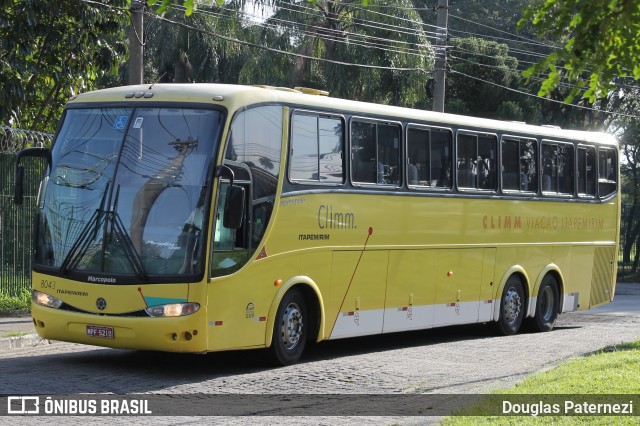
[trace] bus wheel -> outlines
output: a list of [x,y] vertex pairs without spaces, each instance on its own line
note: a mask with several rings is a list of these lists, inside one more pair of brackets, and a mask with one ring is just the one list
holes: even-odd
[[537,331],[544,332],[552,330],[558,315],[559,301],[559,294],[557,282],[553,275],[547,275],[543,280],[540,287],[537,298],[535,314],[534,318],[527,318],[527,328],[533,331]]
[[519,277],[514,275],[509,278],[503,291],[500,302],[500,313],[496,328],[499,333],[505,335],[512,335],[517,333],[523,321],[525,309],[525,300],[523,286]]
[[279,305],[276,316],[274,326],[272,342],[270,350],[273,361],[282,365],[290,365],[296,363],[301,357],[306,343],[307,335],[307,324],[308,316],[305,300],[300,292],[295,288],[286,293]]

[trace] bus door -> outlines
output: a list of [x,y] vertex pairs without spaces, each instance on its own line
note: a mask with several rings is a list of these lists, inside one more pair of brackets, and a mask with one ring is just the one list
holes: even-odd
[[389,252],[384,250],[357,251],[337,251],[333,252],[330,299],[326,305],[330,307],[327,311],[328,326],[333,328],[330,332],[330,339],[374,334],[382,332],[384,316],[385,293],[387,282],[387,268]]
[[484,248],[466,248],[464,249],[450,249],[438,250],[438,261],[436,277],[436,287],[434,317],[433,326],[440,326],[470,323],[476,323],[479,319],[479,310],[481,294],[481,287],[484,259]]
[[384,319],[384,333],[427,328],[433,327],[435,290],[438,255],[438,250],[392,250],[389,256],[389,261]]

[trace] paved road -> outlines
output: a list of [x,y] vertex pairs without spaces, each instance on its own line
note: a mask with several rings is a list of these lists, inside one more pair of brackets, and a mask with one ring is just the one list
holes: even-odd
[[[174,394],[222,393],[241,394],[290,394],[294,400],[304,394],[398,394],[409,393],[476,394],[513,385],[529,374],[552,367],[569,358],[590,353],[608,345],[640,339],[640,295],[617,295],[613,304],[590,311],[560,315],[555,331],[548,333],[521,334],[508,337],[494,337],[483,325],[467,326],[329,342],[318,345],[297,365],[275,369],[268,366],[257,351],[199,355],[164,354],[115,350],[64,343],[0,352],[0,394],[151,393]],[[295,417],[265,417],[246,419],[216,418],[222,424],[264,424],[266,419],[272,424],[298,424]],[[429,419],[384,417],[351,419],[353,423],[390,424],[420,423]],[[193,418],[156,418],[135,418],[138,424],[169,424],[198,422]],[[335,423],[330,418],[316,418],[309,423]],[[78,423],[86,423],[86,419],[78,419]]]

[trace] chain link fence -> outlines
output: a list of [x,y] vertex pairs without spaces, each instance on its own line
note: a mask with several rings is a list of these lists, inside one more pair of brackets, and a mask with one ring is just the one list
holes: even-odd
[[32,243],[33,244],[34,219],[37,190],[45,165],[45,160],[38,158],[25,158],[22,162],[25,166],[25,194],[23,206],[17,206],[13,204],[15,175],[15,153],[26,147],[47,147],[51,145],[53,135],[45,133],[12,128],[7,126],[0,126],[0,293],[16,296],[24,289],[30,288]]
[[637,249],[640,242],[640,206],[635,206],[632,204],[623,204],[621,214],[620,244],[618,270],[618,281],[640,282],[640,250]]

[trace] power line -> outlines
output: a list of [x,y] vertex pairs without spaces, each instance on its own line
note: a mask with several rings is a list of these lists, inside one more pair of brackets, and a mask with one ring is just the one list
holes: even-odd
[[[309,31],[302,30],[297,28],[294,30],[303,35],[320,38],[320,39],[368,48],[372,48],[387,51],[393,51],[397,52],[400,48],[405,53],[421,56],[425,56],[424,45],[409,42],[401,40],[392,40],[365,34],[343,31],[280,19],[271,17],[263,23],[255,24],[264,29],[278,30],[280,27],[275,22],[280,22],[291,25],[291,27],[298,27],[309,28]],[[219,13],[208,11],[196,11],[193,13],[202,13],[220,19],[231,20],[232,18]],[[250,14],[252,17],[257,15]],[[239,12],[245,14],[245,12]]]
[[[486,36],[474,36],[472,37],[452,37],[453,40],[468,40],[474,38],[479,40],[483,40],[487,42],[495,43],[501,46],[507,46],[510,53],[523,55],[535,57],[540,58],[544,58],[548,56],[543,53],[526,50],[515,48],[505,43],[499,43],[492,40],[488,40]],[[501,47],[489,46],[485,46],[489,49],[499,50]]]
[[[401,52],[402,54],[411,55],[423,58],[430,56],[425,43],[413,43],[401,40],[392,40],[385,38],[364,34],[338,30],[271,17],[263,22],[256,25],[266,30],[270,29],[276,31],[281,28],[275,22],[280,22],[288,25],[301,34],[304,35],[347,45],[380,50],[388,52]],[[207,15],[219,19],[232,20],[231,16],[225,15],[219,12],[202,10],[198,9],[193,13]],[[220,9],[241,15],[254,17],[258,15],[242,11],[222,7]],[[428,37],[421,33],[415,32],[416,37]],[[297,27],[309,28],[309,31],[304,31]],[[313,17],[318,17],[317,10]]]
[[[544,47],[555,49],[559,48],[556,46],[540,42],[536,40],[516,34],[480,23],[464,18],[460,17],[456,15],[450,14],[449,16],[456,19],[481,27],[485,28],[490,29],[499,33],[506,34],[523,40],[531,44]],[[464,32],[463,30],[459,32]]]
[[[375,11],[370,8],[365,8],[360,6],[354,5],[350,5],[351,8],[357,10],[375,15],[387,17],[391,17],[397,19],[401,21],[410,22],[410,23],[419,25],[423,27],[433,27],[436,31],[441,28],[436,25],[428,24],[421,21],[419,22],[406,18],[402,18],[395,15],[391,15],[380,12]],[[401,8],[403,9],[398,8],[398,10],[418,10],[411,8]],[[331,0],[325,0],[329,3],[336,3],[335,1]]]
[[[521,78],[520,69],[503,68],[499,66],[495,65],[479,63],[463,58],[454,55],[450,55],[450,58],[455,60],[460,61],[476,66],[493,69],[502,72],[510,72],[517,75]],[[579,89],[583,91],[586,89],[570,83],[562,81],[558,83],[558,87],[562,87],[574,89]],[[527,79],[544,83],[545,79],[534,77],[530,77]]]
[[[360,17],[355,17],[351,26],[358,27],[362,22],[362,26],[370,28],[380,29],[383,25],[386,29],[417,37],[424,37],[432,39],[436,38],[437,33],[432,31],[420,31],[416,28],[399,26],[377,21],[368,20]],[[300,5],[290,5],[298,8],[294,9],[280,5],[280,10],[288,11],[305,15],[311,18],[316,18],[322,15],[322,10]],[[273,16],[264,20],[267,21],[272,20],[285,23],[294,26],[305,26],[315,28],[319,27],[310,25],[300,22],[287,20],[280,18],[274,18]],[[322,29],[328,32],[335,32],[340,35],[350,35],[372,37],[358,33],[327,28]],[[242,14],[257,17],[257,15],[244,11],[238,11]],[[384,15],[389,17],[401,20],[405,18],[390,15]],[[416,25],[420,27],[420,23],[413,21],[408,21]],[[397,43],[406,43],[408,42],[393,41]],[[221,9],[232,10],[222,6]],[[377,38],[381,40],[391,41],[387,39]]]
[[482,82],[488,84],[499,87],[503,89],[524,95],[536,98],[550,102],[560,104],[569,107],[582,109],[605,114],[624,117],[636,119],[640,119],[640,116],[603,110],[598,109],[574,104],[569,104],[562,101],[547,98],[529,93],[502,85],[473,76],[454,70],[450,70],[451,73],[458,74],[464,77]]
[[370,69],[376,69],[398,71],[416,71],[427,72],[427,70],[421,67],[391,67],[352,63],[324,58],[320,58],[308,55],[290,52],[246,41],[231,37],[224,36],[211,31],[204,30],[193,26],[168,19],[168,18],[145,12],[146,15],[151,16],[155,18],[183,28],[191,30],[212,36],[229,42],[241,44],[250,47],[301,58],[340,65],[358,67]]
[[[363,68],[399,71],[418,71],[426,73],[428,71],[421,67],[390,67],[353,63],[322,58],[290,52],[222,35],[163,17],[145,11],[145,15],[149,16],[161,21],[205,34],[233,43],[244,45],[249,47],[316,61]],[[601,110],[580,105],[570,104],[560,101],[536,95],[502,85],[460,72],[456,70],[450,70],[451,73],[458,74],[464,77],[499,87],[503,89],[549,102],[561,104],[574,108],[578,108],[611,115],[632,118],[636,119],[640,117],[635,115]],[[126,11],[126,9],[116,7],[103,3],[90,0],[82,0],[83,2],[119,10]],[[512,35],[512,34],[492,27],[459,17],[454,17],[462,20],[501,32]],[[470,60],[461,58],[454,56],[454,59],[463,61],[480,66],[492,67],[491,65],[478,63]],[[492,56],[466,50],[458,47],[453,48],[469,54],[490,57]],[[231,19],[230,17],[226,17],[218,13],[208,12],[217,19]],[[524,51],[520,50],[519,54],[534,55],[540,55],[540,53]],[[298,26],[301,25],[307,25],[291,21],[282,20],[282,22]],[[377,48],[370,45],[354,43],[357,45],[367,48]],[[619,85],[621,87],[625,87],[637,89],[637,86]],[[560,83],[566,87],[577,87],[566,83]],[[245,12],[226,9],[235,13],[242,14]],[[196,9],[195,13],[202,13],[203,9]],[[554,47],[540,43],[539,46]],[[504,39],[507,41],[520,42],[516,40]],[[374,21],[362,20],[365,22],[376,22]],[[274,29],[274,26],[264,27]],[[310,33],[302,31],[303,35]],[[385,38],[380,40],[388,41]],[[390,49],[394,45],[389,45]],[[296,12],[294,9],[289,11]],[[352,34],[359,35],[357,32]],[[523,37],[521,37],[526,40],[530,40]],[[361,43],[367,43],[362,40]],[[542,79],[533,79],[543,81]]]

